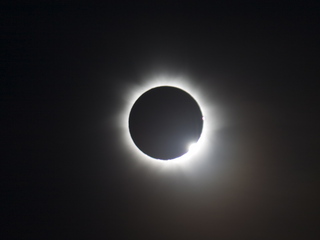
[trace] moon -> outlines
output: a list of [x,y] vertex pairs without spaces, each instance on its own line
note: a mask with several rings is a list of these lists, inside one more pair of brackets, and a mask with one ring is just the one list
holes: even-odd
[[179,88],[167,86],[161,86],[149,90],[141,95],[134,104],[130,112],[129,119],[129,128],[131,137],[138,149],[150,157],[161,160],[171,160],[182,156],[195,146],[201,134],[203,125],[203,116],[199,105],[191,95]]

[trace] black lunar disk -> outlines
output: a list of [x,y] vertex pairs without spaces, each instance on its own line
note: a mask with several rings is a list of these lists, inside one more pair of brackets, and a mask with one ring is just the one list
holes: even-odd
[[131,110],[129,118],[129,128],[131,136],[135,144],[142,152],[151,157],[156,159],[167,160],[173,159],[179,157],[188,152],[188,146],[192,143],[197,142],[201,134],[203,125],[202,114],[199,106],[192,96],[180,89],[173,87],[163,86],[151,89],[140,96],[134,104]]

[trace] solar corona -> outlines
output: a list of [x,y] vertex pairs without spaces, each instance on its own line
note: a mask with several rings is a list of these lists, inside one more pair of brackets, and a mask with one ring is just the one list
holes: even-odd
[[115,125],[119,127],[123,153],[134,162],[164,170],[165,169],[171,170],[176,168],[190,170],[193,165],[207,160],[207,156],[210,146],[210,152],[212,149],[212,143],[214,140],[214,132],[218,126],[218,122],[215,114],[216,110],[212,104],[208,104],[212,101],[206,92],[204,87],[194,82],[187,77],[183,76],[154,75],[145,78],[144,81],[137,82],[123,87],[120,93],[123,96],[124,104],[115,119]]

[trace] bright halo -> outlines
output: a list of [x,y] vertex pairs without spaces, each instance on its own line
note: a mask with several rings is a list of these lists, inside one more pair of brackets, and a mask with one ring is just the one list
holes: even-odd
[[190,143],[188,147],[188,151],[194,151],[197,145],[197,143]]
[[[122,142],[126,151],[128,152],[129,156],[139,163],[147,164],[151,166],[161,166],[161,169],[169,167],[170,169],[175,166],[184,167],[188,167],[198,160],[205,157],[208,150],[209,143],[212,143],[214,130],[217,128],[217,121],[213,118],[214,114],[214,109],[210,100],[205,97],[205,90],[202,90],[200,86],[185,77],[155,76],[157,77],[151,77],[141,84],[133,85],[129,86],[123,93],[125,105],[115,121],[121,132]],[[192,142],[191,151],[190,146],[186,146],[189,150],[187,153],[177,158],[170,160],[159,160],[151,157],[145,154],[137,148],[130,135],[128,120],[131,109],[137,99],[144,93],[149,90],[161,86],[166,86],[175,87],[185,91],[193,97],[200,107],[203,117],[203,126],[201,135],[196,144]]]

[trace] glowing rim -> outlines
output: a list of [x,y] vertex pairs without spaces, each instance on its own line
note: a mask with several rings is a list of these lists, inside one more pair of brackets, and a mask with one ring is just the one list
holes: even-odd
[[[166,168],[168,166],[190,166],[193,162],[192,160],[205,157],[210,142],[212,142],[213,132],[217,127],[217,123],[212,116],[213,116],[214,109],[207,104],[206,103],[212,102],[205,97],[204,92],[200,87],[185,77],[156,76],[149,78],[140,84],[128,86],[123,93],[125,105],[119,115],[117,116],[116,123],[121,130],[122,141],[127,151],[136,161],[155,166],[161,166]],[[186,154],[174,159],[165,161],[153,158],[140,151],[134,143],[130,135],[128,123],[129,115],[132,107],[136,100],[144,93],[149,90],[161,86],[169,86],[179,88],[190,94],[196,101],[200,107],[203,117],[203,126],[202,133],[198,141],[196,146],[192,148],[192,151],[188,151]]]

